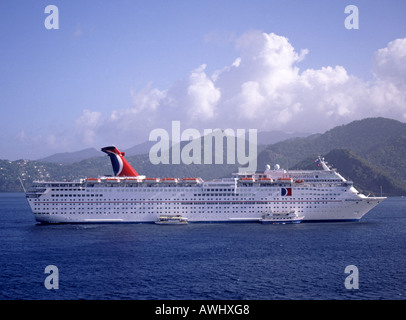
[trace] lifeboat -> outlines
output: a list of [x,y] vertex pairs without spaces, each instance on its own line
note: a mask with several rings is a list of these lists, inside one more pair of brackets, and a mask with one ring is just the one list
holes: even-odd
[[143,180],[147,183],[156,183],[160,181],[160,179],[158,178],[146,178]]
[[271,178],[260,178],[257,180],[261,183],[268,183],[273,182],[273,179]]
[[252,177],[243,177],[238,179],[243,182],[245,182],[252,183],[256,180]]
[[105,180],[109,182],[120,182],[120,179],[118,178],[106,178]]
[[293,183],[293,179],[291,178],[278,178],[278,181],[284,183]]
[[86,181],[91,182],[101,182],[101,179],[97,178],[86,178]]
[[163,182],[168,183],[177,183],[178,181],[178,179],[176,178],[165,178],[164,177]]
[[182,181],[184,182],[193,183],[197,183],[198,181],[198,179],[196,178],[183,178]]
[[141,179],[137,177],[126,177],[125,181],[128,182],[142,182],[142,179]]

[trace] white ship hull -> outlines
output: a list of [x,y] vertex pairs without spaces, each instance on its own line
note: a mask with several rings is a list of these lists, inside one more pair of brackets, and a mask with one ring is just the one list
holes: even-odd
[[[36,220],[41,223],[93,223],[136,222],[153,223],[162,215],[183,215],[190,223],[197,222],[258,222],[266,211],[293,210],[299,215],[304,217],[303,222],[330,221],[356,221],[360,219],[375,206],[385,199],[381,197],[365,197],[354,192],[352,187],[344,186],[331,188],[317,187],[291,187],[291,196],[281,196],[282,186],[247,186],[237,187],[236,193],[233,185],[221,188],[208,185],[211,187],[154,186],[129,186],[124,183],[120,186],[110,187],[105,186],[93,187],[78,184],[58,183],[59,188],[47,183],[44,191],[40,197],[29,197],[28,200]],[[225,191],[206,191],[208,190],[227,190]]]
[[[352,185],[336,172],[327,168],[323,171],[286,171],[277,167],[273,170],[268,169],[262,174],[240,174],[233,178],[205,182],[199,178],[173,179],[153,179],[138,175],[125,160],[122,154],[114,146],[101,149],[112,157],[120,156],[119,165],[115,178],[105,177],[78,180],[74,182],[35,182],[32,188],[26,192],[27,199],[36,220],[40,223],[155,223],[162,215],[180,215],[190,223],[206,222],[259,222],[265,213],[291,211],[303,218],[302,222],[337,221],[358,221],[368,212],[386,198],[384,197],[367,197],[359,193]],[[130,177],[119,175],[123,169],[135,175]]]

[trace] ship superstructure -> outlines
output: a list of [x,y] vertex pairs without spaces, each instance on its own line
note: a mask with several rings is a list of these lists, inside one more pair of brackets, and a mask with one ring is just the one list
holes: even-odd
[[42,223],[91,223],[136,222],[154,223],[162,216],[180,216],[190,222],[260,222],[264,215],[290,212],[302,217],[302,222],[333,221],[357,221],[386,197],[368,197],[358,192],[354,187],[352,182],[345,179],[335,170],[330,168],[323,158],[316,159],[324,170],[306,170],[286,171],[276,164],[272,171],[269,165],[264,172],[236,174],[229,178],[207,181],[200,178],[166,178],[146,177],[138,174],[124,158],[124,154],[113,146],[102,149],[111,159],[115,176],[104,176],[96,178],[86,178],[69,182],[36,181],[25,194],[37,222]]

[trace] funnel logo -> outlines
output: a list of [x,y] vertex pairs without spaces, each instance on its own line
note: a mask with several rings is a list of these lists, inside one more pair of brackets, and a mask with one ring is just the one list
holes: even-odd
[[292,188],[281,188],[281,196],[292,196]]
[[125,154],[124,152],[120,152],[115,146],[111,146],[100,149],[104,152],[110,157],[114,172],[115,176],[123,176],[134,177],[138,176],[138,174],[124,158]]

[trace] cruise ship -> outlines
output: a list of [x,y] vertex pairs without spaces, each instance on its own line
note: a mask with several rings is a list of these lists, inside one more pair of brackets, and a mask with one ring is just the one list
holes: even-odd
[[85,178],[75,181],[35,181],[26,192],[26,198],[37,222],[42,223],[155,223],[163,216],[180,216],[190,223],[199,222],[207,223],[216,222],[263,222],[264,216],[279,215],[288,212],[300,216],[302,222],[324,222],[357,221],[386,198],[365,196],[354,188],[352,181],[347,180],[328,164],[323,158],[319,157],[316,161],[323,170],[285,170],[276,164],[272,169],[268,164],[263,172],[247,173],[237,173],[228,178],[206,181],[198,177],[176,178],[147,177],[139,174],[124,158],[125,153],[119,151],[114,145],[100,149],[110,157],[114,176],[103,176],[95,178]]

